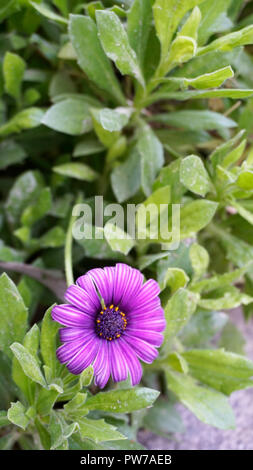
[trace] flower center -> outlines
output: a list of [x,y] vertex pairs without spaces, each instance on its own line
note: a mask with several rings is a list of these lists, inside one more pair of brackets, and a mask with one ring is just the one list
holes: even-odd
[[116,339],[120,337],[126,328],[127,322],[125,314],[121,311],[120,311],[119,307],[112,305],[108,308],[104,307],[104,309],[97,315],[96,322],[96,332],[101,338],[106,339],[110,341]]

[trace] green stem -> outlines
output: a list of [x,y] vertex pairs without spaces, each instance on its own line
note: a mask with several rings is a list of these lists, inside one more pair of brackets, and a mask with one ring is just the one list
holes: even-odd
[[[65,264],[65,273],[67,286],[69,286],[74,283],[73,269],[72,250],[73,239],[72,232],[73,225],[76,217],[71,215],[67,231],[66,238],[64,254]],[[81,196],[79,195],[75,203],[76,204],[80,203],[81,200]]]
[[71,216],[68,228],[66,237],[65,250],[65,271],[67,287],[74,283],[73,269],[72,256],[72,234],[73,220],[73,216]]

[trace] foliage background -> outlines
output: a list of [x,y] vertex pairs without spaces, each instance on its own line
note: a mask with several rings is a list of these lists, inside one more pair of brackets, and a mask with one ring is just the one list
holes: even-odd
[[[182,422],[173,404],[178,399],[202,421],[223,430],[236,425],[227,398],[233,391],[251,386],[253,364],[244,355],[240,333],[229,321],[228,309],[243,305],[245,320],[250,321],[253,297],[252,233],[253,215],[253,181],[252,116],[253,76],[252,47],[253,41],[252,2],[223,0],[216,4],[209,0],[151,0],[88,2],[58,0],[45,2],[22,0],[2,0],[0,7],[1,32],[0,37],[0,113],[1,225],[0,268],[7,273],[0,277],[0,357],[1,374],[0,395],[0,442],[2,448],[90,449],[97,448],[140,448],[135,436],[141,426],[164,436],[182,430]],[[118,260],[137,267],[160,283],[167,322],[164,341],[159,358],[152,366],[144,367],[143,385],[132,389],[128,382],[116,386],[110,382],[106,393],[93,389],[91,367],[77,379],[55,360],[58,326],[50,320],[50,305],[62,299],[66,283],[71,281],[73,264],[75,277],[94,267],[114,264]],[[103,195],[106,203],[173,203],[181,203],[181,244],[175,252],[161,250],[161,239],[116,241],[111,235],[113,226],[107,224],[104,240],[71,241],[72,207],[75,202],[86,202],[93,208],[95,195]]]

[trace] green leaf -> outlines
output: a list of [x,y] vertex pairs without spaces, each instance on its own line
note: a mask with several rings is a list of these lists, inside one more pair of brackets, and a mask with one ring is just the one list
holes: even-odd
[[52,371],[53,377],[56,376],[56,365],[57,361],[56,356],[56,336],[58,332],[59,328],[59,324],[52,320],[51,314],[53,306],[46,310],[46,312],[43,318],[41,326],[41,330],[40,347],[43,360],[45,365],[47,365]]
[[21,85],[23,78],[26,65],[22,58],[16,54],[11,52],[7,52],[4,57],[3,62],[3,73],[5,85],[5,91],[15,99],[18,100],[20,99],[21,91]]
[[96,10],[96,16],[98,27],[100,40],[104,50],[108,57],[115,62],[117,67],[123,75],[128,75],[132,76],[138,80],[143,87],[145,85],[144,80],[140,69],[135,51],[130,46],[127,34],[120,20],[115,13],[104,10]]
[[84,133],[89,132],[92,128],[92,124],[91,117],[89,111],[89,104],[84,101],[75,99],[68,99],[59,102],[52,106],[45,114],[41,122],[43,124],[50,128],[55,130],[61,132],[71,135],[80,135]]
[[102,152],[106,149],[105,148],[102,143],[101,143],[94,137],[87,136],[87,137],[82,140],[74,147],[73,156],[74,157],[79,157],[91,155]]
[[10,345],[15,341],[22,341],[26,331],[27,325],[27,315],[28,317],[27,309],[13,281],[9,278],[7,274],[3,273],[0,278],[0,350],[4,352],[7,356],[11,357]]
[[201,278],[205,273],[208,267],[209,263],[209,255],[206,249],[197,243],[193,243],[190,248],[190,252],[189,253],[191,262],[194,272],[194,281],[197,279]]
[[130,108],[124,108],[120,107],[113,110],[114,109],[105,108],[101,109],[98,113],[98,119],[100,123],[105,130],[110,132],[121,131],[123,127],[125,127],[128,122],[131,112]]
[[88,410],[86,406],[87,393],[77,393],[74,397],[74,398],[64,405],[64,410],[71,419],[80,418],[88,414]]
[[220,348],[224,348],[226,350],[234,353],[243,355],[245,354],[244,347],[246,342],[240,330],[231,322],[227,322],[227,323],[223,329],[218,344]]
[[217,39],[213,41],[208,45],[204,47],[199,48],[196,55],[202,55],[212,51],[229,51],[237,47],[253,43],[253,25],[249,26],[244,28],[238,31],[233,32],[226,35],[224,35]]
[[141,0],[135,0],[127,14],[127,31],[129,39],[130,44],[132,48],[136,53],[138,59],[141,66],[144,64],[145,54],[147,46],[149,34],[151,28],[152,22],[152,6],[153,0],[145,0],[144,2]]
[[65,421],[63,417],[60,413],[53,411],[50,416],[49,430],[51,438],[51,445],[50,450],[56,450],[54,449],[63,450],[68,450],[68,438],[79,429],[79,425],[75,422],[69,425]]
[[165,289],[167,286],[170,287],[171,293],[177,292],[176,291],[180,288],[184,288],[188,282],[189,278],[185,272],[185,271],[179,268],[168,268],[168,269],[165,276],[161,286],[162,289]]
[[198,309],[190,319],[183,329],[180,334],[180,340],[182,339],[183,343],[185,347],[195,347],[206,346],[213,336],[222,330],[222,329],[226,324],[228,320],[228,316],[225,313],[221,312],[202,310]]
[[233,391],[253,386],[253,381],[249,379],[253,374],[253,362],[243,356],[238,355],[231,352],[227,352],[222,349],[216,350],[197,350],[192,350],[182,353],[190,368],[190,373],[197,379],[215,389],[228,395],[232,393]]
[[152,405],[159,395],[158,391],[149,388],[137,387],[133,387],[135,388],[127,389],[115,390],[107,392],[99,393],[88,398],[86,402],[86,408],[92,410],[99,410],[118,413],[130,412],[142,409],[148,407]]
[[19,362],[25,374],[33,381],[41,385],[42,387],[47,388],[46,382],[39,367],[37,358],[32,354],[30,353],[28,349],[18,342],[14,342],[11,346],[11,350]]
[[194,131],[199,130],[211,130],[218,129],[231,128],[236,127],[237,124],[231,119],[226,117],[221,114],[212,111],[186,110],[182,110],[169,113],[158,114],[152,117],[152,121],[159,122],[177,127]]
[[[35,394],[35,385],[30,379],[24,372],[22,367],[15,356],[13,359],[13,365],[12,370],[13,380],[22,391],[30,404],[32,404],[34,400]],[[34,325],[26,334],[24,338],[23,344],[30,354],[31,353],[36,359],[39,345],[39,338],[40,332],[38,327],[35,323]]]
[[111,176],[111,180],[112,188],[118,202],[122,202],[128,199],[133,196],[137,192],[140,187],[141,181],[141,166],[139,153],[136,148],[133,148],[124,163],[118,166],[112,171]]
[[252,190],[253,188],[253,171],[249,170],[245,170],[247,171],[242,171],[239,175],[237,180],[236,183],[240,188],[247,190]]
[[60,390],[63,394],[63,388],[61,391],[60,388],[56,383],[58,390],[54,389],[48,390],[44,388],[41,388],[38,394],[37,399],[37,406],[36,404],[37,411],[40,416],[46,416],[50,414],[53,407],[57,399],[60,395]]
[[14,403],[11,403],[11,407],[8,410],[8,414],[7,414],[9,421],[16,425],[16,426],[20,427],[24,430],[25,430],[29,422],[29,420],[25,414],[25,408],[22,404],[22,403],[18,401]]
[[193,236],[194,234],[198,232],[206,226],[212,219],[217,209],[218,205],[216,202],[208,200],[197,200],[192,202],[191,202],[182,207],[180,217],[180,231],[181,239]]
[[164,341],[163,348],[167,348],[169,342],[183,327],[189,320],[192,315],[196,309],[198,300],[198,296],[194,294],[186,289],[180,288],[174,294],[170,299],[165,307],[166,328],[164,334]]
[[201,45],[205,44],[213,33],[218,33],[229,29],[234,25],[227,15],[227,11],[230,5],[231,0],[220,0],[217,4],[210,0],[205,0],[205,2],[200,5],[200,9],[202,14],[202,18],[200,26],[198,32],[198,43]]
[[9,420],[8,420],[6,411],[0,411],[0,427],[6,426],[9,425]]
[[232,66],[228,66],[215,71],[204,74],[192,79],[183,78],[182,80],[185,86],[190,86],[197,89],[214,88],[221,86],[226,80],[233,77],[234,73],[231,67]]
[[[159,91],[150,95],[147,99],[144,100],[142,104],[145,106],[148,106],[155,102],[162,100],[173,100],[184,101],[194,99],[219,98],[244,99],[253,95],[253,89],[234,89],[222,88],[224,89],[203,90],[183,91],[173,92]],[[229,122],[227,117],[225,121],[223,118],[226,117],[216,112],[217,116],[221,116],[221,119],[217,118],[217,128],[222,127],[234,127],[236,126],[230,118]],[[203,113],[204,119],[205,121],[203,122],[204,126],[215,126],[215,121],[211,122],[213,117],[208,113],[214,113],[210,111],[196,111],[196,113]],[[158,120],[162,119],[161,115],[159,115]],[[183,113],[188,111],[177,111]],[[165,123],[168,120],[164,117]],[[158,116],[154,116],[155,121]],[[189,124],[187,120],[187,129]],[[185,115],[188,117],[188,114]]]
[[34,2],[30,1],[30,5],[32,5],[35,10],[42,15],[48,19],[54,21],[58,22],[61,24],[68,24],[68,23],[67,19],[55,13],[47,4],[43,3],[43,2],[39,4]]
[[204,0],[155,0],[154,7],[153,6],[154,17],[157,34],[161,43],[162,49],[162,59],[166,56],[174,33],[177,29],[180,22],[183,18],[186,13]]
[[137,148],[140,155],[141,163],[141,184],[143,191],[146,196],[150,195],[152,191],[152,185],[158,172],[163,165],[164,161],[163,149],[162,145],[159,140],[153,132],[149,126],[145,126],[142,131],[138,140],[137,144]]
[[129,234],[125,232],[119,227],[113,223],[107,222],[104,228],[104,231],[105,237],[110,247],[113,251],[118,251],[123,254],[126,255],[128,254],[130,250],[134,247],[135,243],[135,241]]
[[[163,186],[153,192],[140,206],[137,210],[136,215],[136,222],[138,230],[137,234],[139,238],[145,239],[147,236],[155,240],[159,235],[159,227],[161,231],[164,225],[167,224],[167,216],[165,224],[163,217],[168,211],[168,206],[171,201],[171,190],[170,186]],[[160,219],[160,228],[158,225],[158,219]]]
[[49,188],[43,188],[40,193],[36,201],[25,209],[21,217],[21,221],[23,225],[29,226],[33,225],[36,221],[40,219],[49,212],[52,206],[52,200],[51,189]]
[[245,132],[246,131],[242,130],[236,134],[234,135],[232,139],[230,139],[226,142],[217,147],[210,155],[209,157],[212,163],[212,165],[215,169],[215,167],[223,162],[227,155],[232,149],[241,139]]
[[208,298],[203,298],[199,301],[199,305],[203,308],[215,310],[230,309],[238,307],[242,304],[246,305],[253,302],[253,298],[241,292],[232,285],[225,285],[225,286],[218,288],[210,293]]
[[17,226],[19,222],[21,215],[25,209],[33,203],[34,199],[37,199],[43,187],[43,179],[41,175],[38,171],[27,171],[19,176],[15,181],[10,191],[5,204],[7,216],[8,220],[11,225]]
[[38,432],[42,447],[46,450],[49,450],[51,445],[51,442],[50,435],[45,424],[41,421],[39,417],[36,417],[35,420],[35,424],[37,432]]
[[195,381],[190,377],[180,373],[170,371],[166,371],[166,378],[168,383],[168,387],[177,395],[181,402],[195,414],[197,418],[205,423],[221,429],[228,429],[236,427],[233,412],[225,396],[220,392],[204,387],[197,385]]
[[144,417],[144,426],[156,434],[163,436],[170,433],[179,433],[184,431],[184,427],[181,416],[174,406],[166,401],[162,400],[158,400],[155,405],[155,406],[148,410],[147,414]]
[[91,366],[89,366],[82,372],[79,378],[80,388],[81,389],[83,389],[83,387],[87,387],[90,385],[93,378],[93,367]]
[[81,418],[83,419],[78,420],[78,425],[79,423],[81,437],[93,440],[97,443],[105,441],[109,441],[123,439],[127,438],[117,431],[115,427],[105,422],[104,419],[94,420],[96,419]]
[[101,143],[107,148],[111,148],[115,142],[116,142],[120,135],[120,132],[117,130],[111,131],[106,129],[103,125],[101,121],[101,114],[99,110],[94,108],[91,108],[90,112],[91,112],[93,123],[94,129]]
[[[105,54],[101,46],[99,39],[96,25],[92,19],[90,18],[79,15],[70,15],[69,30],[71,41],[78,58],[78,64],[87,75],[89,79],[93,81],[99,88],[107,92],[111,96],[112,96],[120,103],[124,105],[125,99],[123,95],[110,63]],[[89,54],[87,54],[87,50],[89,50]]]
[[[240,204],[238,203],[234,200],[233,201],[232,199],[231,204],[241,216],[242,217],[246,220],[251,224],[253,225],[253,213],[246,209]],[[253,190],[253,185],[252,188]],[[253,184],[253,181],[252,182]]]
[[185,36],[178,35],[171,45],[170,50],[168,57],[166,61],[166,70],[169,70],[175,66],[187,62],[195,56],[197,48],[197,43],[193,38]]
[[204,197],[208,191],[210,191],[211,186],[211,182],[209,176],[201,159],[201,158],[195,155],[190,155],[181,160],[180,171],[180,181],[187,189],[196,194],[198,194]]
[[185,187],[181,184],[180,179],[180,173],[181,159],[178,159],[168,165],[163,167],[160,172],[157,179],[154,183],[153,188],[155,190],[163,186],[169,185],[171,188],[171,203],[180,203],[183,195],[186,191]]
[[65,236],[66,236],[65,232],[62,227],[58,226],[56,226],[51,229],[47,231],[44,235],[37,239],[33,239],[32,241],[32,245],[37,249],[42,248],[50,248],[48,247],[54,248],[63,246],[65,242]]
[[10,166],[19,163],[23,162],[23,161],[27,156],[25,150],[18,144],[15,141],[11,140],[4,140],[4,141],[0,143],[0,153],[1,157],[0,164],[0,170],[5,169]]
[[66,163],[53,167],[54,172],[64,176],[73,178],[78,179],[84,181],[93,181],[98,178],[98,175],[93,169],[86,165],[82,163],[70,162],[71,163]]
[[26,129],[31,129],[39,126],[43,117],[44,113],[41,109],[33,107],[22,110],[18,113],[9,121],[1,126],[0,127],[0,136],[5,136],[9,135],[13,133],[18,133]]

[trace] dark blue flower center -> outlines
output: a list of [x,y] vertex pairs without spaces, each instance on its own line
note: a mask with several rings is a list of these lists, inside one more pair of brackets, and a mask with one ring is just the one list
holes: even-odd
[[100,311],[96,318],[96,332],[100,338],[106,339],[110,341],[114,339],[118,339],[126,329],[127,323],[126,315],[116,306],[110,304],[110,307],[104,307],[104,309]]

